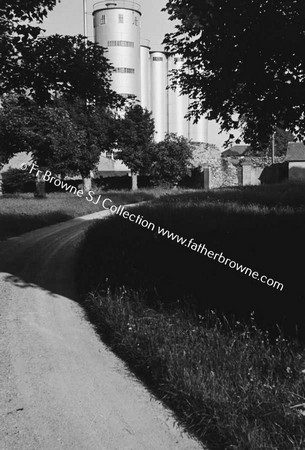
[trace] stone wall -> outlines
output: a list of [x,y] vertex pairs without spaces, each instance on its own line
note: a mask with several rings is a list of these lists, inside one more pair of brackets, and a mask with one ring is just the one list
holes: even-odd
[[245,157],[224,157],[222,159],[232,163],[237,169],[239,176],[239,184],[244,186],[247,185],[256,185],[281,182],[285,177],[283,167],[285,164],[285,156],[275,157],[274,165],[272,162],[272,158],[268,156],[249,156]]
[[242,167],[242,176],[241,183],[243,186],[252,185],[258,185],[262,184],[260,179],[264,168],[259,166],[253,166],[249,164],[243,164]]
[[[272,164],[272,158],[269,156],[261,156],[263,157],[255,156],[248,156],[241,159],[242,163],[246,163],[251,165],[254,167],[259,167],[264,168],[267,166],[271,166]],[[285,156],[280,156],[282,157],[275,157],[275,164],[279,163],[283,163],[285,160]]]
[[229,161],[221,157],[221,152],[216,146],[208,144],[196,144],[193,153],[193,159],[192,163],[193,167],[210,167],[210,188],[215,188],[229,186],[238,186],[238,168]]

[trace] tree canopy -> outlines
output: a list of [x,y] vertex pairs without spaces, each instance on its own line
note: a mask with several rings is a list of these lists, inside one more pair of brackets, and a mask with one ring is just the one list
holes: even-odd
[[[60,176],[81,174],[89,187],[90,172],[95,168],[99,160],[100,153],[110,149],[116,139],[113,110],[121,107],[125,100],[111,89],[111,79],[113,68],[104,54],[104,49],[81,36],[56,36],[42,37],[39,24],[56,4],[57,0],[18,0],[10,1],[2,0],[0,14],[0,92],[3,107],[0,111],[0,165],[6,163],[14,154],[24,151],[31,153],[33,160],[43,169],[47,169]],[[37,26],[32,25],[33,21],[39,22]]]
[[187,173],[187,169],[189,168],[192,155],[192,144],[185,138],[172,133],[166,135],[164,140],[154,145],[151,150],[149,160],[150,158],[150,163],[149,174],[154,181],[159,183],[165,182],[174,185],[178,183]]
[[125,115],[120,121],[118,133],[118,146],[119,150],[116,156],[120,159],[127,165],[134,174],[139,173],[143,173],[147,170],[150,150],[153,142],[155,130],[154,121],[151,116],[151,113],[137,104],[134,104],[127,107]]
[[53,9],[56,4],[61,0],[1,0],[0,7],[1,5],[1,12],[7,20],[11,20],[17,17],[18,18],[24,21],[27,20],[36,20],[40,21],[47,16],[49,10]]
[[50,169],[57,174],[65,175],[73,173],[73,157],[78,146],[79,138],[77,129],[67,112],[64,108],[56,107],[38,107],[35,103],[26,101],[20,105],[20,100],[10,99],[5,101],[0,111],[0,154],[2,157],[2,163],[6,163],[15,154],[19,152],[27,152],[32,154],[33,161],[37,163],[42,170]]
[[184,60],[183,68],[176,73],[175,79],[179,81],[184,93],[189,93],[192,99],[191,112],[196,117],[207,114],[208,118],[217,120],[225,132],[242,127],[242,138],[253,146],[266,145],[273,131],[278,127],[293,133],[300,139],[305,139],[304,107],[305,103],[305,56],[304,52],[305,40],[304,24],[305,16],[305,5],[303,0],[199,0],[168,0],[166,6],[171,20],[177,20],[176,30],[166,36],[165,42],[169,51],[180,55]]
[[12,91],[29,96],[41,105],[47,104],[59,97],[72,101],[76,98],[81,98],[87,103],[103,104],[105,106],[115,106],[121,99],[111,89],[111,77],[113,68],[105,56],[103,48],[87,40],[82,36],[65,36],[55,35],[53,36],[37,38],[29,44],[25,43],[18,54],[18,62],[11,71],[4,74],[0,80],[0,85],[5,92]]
[[[295,136],[290,132],[277,127],[277,128],[274,134],[275,156],[280,157],[285,156],[287,152],[288,142],[291,142],[295,140]],[[260,148],[256,147],[253,148],[250,146],[245,156],[249,155],[258,156],[268,156],[272,155],[273,136],[271,136],[267,147]]]
[[4,101],[3,106],[0,110],[0,164],[4,164],[18,152],[26,152],[31,153],[33,161],[43,170],[49,170],[53,173],[64,177],[68,175],[80,175],[84,178],[90,177],[90,172],[97,165],[101,152],[108,150],[113,146],[116,138],[115,130],[115,120],[111,112],[100,106],[84,108],[82,102],[71,104],[65,104],[62,100],[51,106],[40,107],[35,102],[24,99],[9,98]]
[[49,10],[53,9],[58,0],[1,0],[0,5],[0,93],[3,93],[8,77],[12,76],[17,66],[20,54],[25,45],[31,45],[35,40],[41,31],[40,27],[33,25],[33,21],[41,22],[47,15]]
[[77,101],[72,104],[68,102],[65,107],[78,132],[78,144],[75,148],[73,157],[74,171],[81,174],[82,178],[90,178],[90,173],[98,164],[101,153],[112,150],[116,146],[118,120],[113,112],[108,108],[101,105],[96,105],[93,107],[84,107],[81,101]]
[[63,36],[57,35],[46,37],[40,35],[41,27],[32,25],[32,21],[41,22],[58,1],[55,0],[18,0],[13,2],[4,1],[0,19],[0,92],[2,99],[3,108],[0,112],[0,163],[4,164],[16,153],[24,151],[32,154],[34,160],[43,168],[47,168],[55,173],[63,175],[80,173],[85,179],[98,162],[101,151],[109,149],[111,133],[107,134],[111,127],[112,121],[111,108],[121,107],[124,100],[111,89],[112,66],[104,55],[104,49],[81,36]]

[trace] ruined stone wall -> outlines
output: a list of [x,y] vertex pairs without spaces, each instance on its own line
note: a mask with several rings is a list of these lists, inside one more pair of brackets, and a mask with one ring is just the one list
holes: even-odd
[[[262,168],[273,165],[272,164],[272,158],[269,156],[263,156],[261,157],[257,156],[248,156],[242,159],[243,163],[248,163],[254,167],[262,167]],[[284,162],[285,158],[285,156],[280,156],[282,157],[275,157],[275,164]]]
[[238,168],[229,161],[225,160],[221,157],[221,151],[216,146],[207,144],[199,144],[195,146],[193,153],[193,162],[192,160],[193,167],[203,167],[208,166],[210,169],[210,188],[215,188],[229,186],[238,186]]

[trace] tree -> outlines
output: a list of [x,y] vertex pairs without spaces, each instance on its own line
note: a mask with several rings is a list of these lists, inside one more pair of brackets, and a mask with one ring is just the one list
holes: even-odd
[[2,179],[3,183],[2,187],[5,194],[13,194],[17,192],[22,193],[27,192],[32,189],[35,182],[35,174],[25,170],[19,169],[10,168],[2,174]]
[[73,163],[77,172],[81,174],[84,182],[84,188],[87,192],[91,190],[91,172],[97,165],[99,161],[101,153],[107,151],[111,150],[115,147],[117,139],[117,127],[119,122],[112,110],[99,104],[91,106],[85,106],[81,100],[77,100],[72,103],[66,103],[65,106],[70,116],[78,131],[79,146],[74,150]]
[[9,101],[5,101],[0,111],[0,154],[6,156],[1,160],[2,164],[6,163],[13,156],[19,152],[24,152],[31,153],[33,161],[43,170],[53,169],[54,173],[64,176],[73,172],[75,168],[71,162],[74,155],[75,149],[79,143],[78,131],[75,125],[64,108],[56,107],[39,107],[33,102],[26,100],[22,104],[19,99],[9,99]]
[[[124,100],[111,89],[111,81],[112,67],[104,55],[104,50],[100,47],[87,41],[81,36],[72,37],[55,35],[47,38],[38,38],[29,45],[25,43],[18,55],[18,64],[6,78],[5,89],[19,95],[21,101],[17,109],[9,113],[22,117],[22,105],[27,108],[27,114],[31,111],[25,104],[25,97],[33,101],[40,107],[55,107],[54,114],[59,114],[56,105],[60,104],[60,108],[66,108],[73,117],[74,126],[77,130],[79,142],[74,148],[74,154],[72,158],[65,144],[59,153],[65,162],[70,164],[71,171],[75,171],[77,167],[83,178],[87,190],[91,190],[91,182],[90,175],[98,161],[101,151],[107,150],[109,146],[106,141],[112,138],[106,138],[106,131],[110,131],[111,115],[110,108],[114,109],[122,106]],[[24,149],[25,143],[17,142],[13,148],[12,141],[10,146],[1,149],[2,159],[6,160],[11,154]],[[40,133],[38,129],[44,121],[46,116],[41,114],[51,114],[51,109],[39,110],[39,117],[37,122],[35,143],[39,141],[38,137]],[[45,158],[45,145],[39,145],[34,150],[36,160]],[[57,170],[58,162],[54,158],[48,167]],[[23,135],[16,131],[14,139],[24,136],[26,127],[24,122]],[[69,125],[64,119],[62,125],[69,130]],[[53,140],[57,139],[55,126]],[[32,104],[31,115],[35,111]],[[66,148],[67,155],[63,154]],[[43,127],[41,131],[43,138]]]
[[[295,136],[290,132],[284,130],[280,128],[277,128],[275,134],[275,156],[282,156],[286,155],[288,143],[295,140]],[[247,155],[262,156],[267,156],[272,154],[272,146],[273,136],[270,136],[269,141],[267,147],[256,147],[254,148],[250,147],[247,151]]]
[[[288,143],[294,141],[295,137],[294,136],[291,132],[283,130],[284,129],[277,128],[275,134],[275,156],[285,156],[287,151]],[[270,143],[268,149],[268,154],[271,154],[272,148],[272,143]]]
[[[0,164],[5,162],[18,151],[31,152],[36,162],[58,174],[80,172],[87,189],[91,188],[90,175],[98,161],[101,151],[108,150],[111,140],[111,127],[114,119],[110,109],[120,108],[125,101],[111,89],[111,79],[113,68],[105,56],[103,48],[87,40],[82,36],[56,36],[43,37],[39,36],[41,29],[30,24],[32,20],[41,21],[47,14],[49,9],[55,6],[57,0],[17,0],[13,2],[5,1],[6,9],[1,10],[0,25],[0,93],[10,97],[2,99],[6,107],[7,118],[1,113],[0,134],[3,138],[0,148]],[[20,98],[17,105],[15,96],[12,102],[12,92]]]
[[[23,151],[31,154],[33,160],[42,171],[50,170],[53,174],[63,178],[69,175],[81,175],[88,190],[92,189],[88,181],[90,173],[98,163],[101,152],[111,149],[116,136],[113,130],[115,129],[114,118],[111,113],[100,106],[92,107],[85,107],[81,101],[73,104],[67,104],[61,101],[49,106],[40,107],[34,102],[27,99],[17,99],[13,97],[5,100],[3,107],[0,111],[0,154],[2,158],[0,162],[4,164],[17,153]],[[44,193],[39,183],[39,189]]]
[[149,174],[154,181],[168,183],[175,186],[187,173],[187,169],[189,168],[192,155],[192,146],[190,142],[182,136],[178,136],[172,133],[171,134],[167,134],[164,140],[154,145],[151,150],[150,155],[150,167]]
[[[63,178],[69,174],[74,174],[78,168],[74,158],[76,149],[80,146],[80,139],[77,127],[70,118],[66,109],[58,107],[40,107],[32,102],[25,101],[23,105],[20,105],[20,101],[9,101],[4,103],[3,108],[0,109],[0,154],[5,156],[1,162],[4,163],[15,154],[22,151],[31,153],[32,159],[41,171],[49,170]],[[38,176],[37,181],[38,196],[45,197],[44,183]]]
[[242,127],[242,138],[253,147],[262,146],[266,148],[269,138],[277,127],[289,130],[300,139],[305,139],[304,103],[305,91],[305,57],[303,49],[305,44],[304,22],[305,12],[303,0],[279,0],[275,1],[263,0],[168,0],[166,6],[170,19],[179,21],[175,32],[168,34],[165,40],[167,50],[181,55],[184,60],[183,68],[177,72],[174,78],[181,84],[183,93],[189,93],[192,99],[191,112],[197,119],[200,115],[207,114],[208,118],[217,120],[224,131],[228,131]]
[[4,165],[8,163],[11,158],[17,153],[23,151],[28,152],[30,148],[30,144],[24,131],[28,123],[28,119],[22,108],[16,106],[16,98],[10,98],[5,100],[0,110],[0,168]]
[[9,81],[18,67],[18,62],[21,52],[25,45],[31,45],[35,40],[41,31],[40,27],[31,25],[33,21],[41,22],[47,15],[49,10],[53,9],[57,2],[56,0],[2,0],[0,7],[0,93],[6,92]]
[[30,97],[39,105],[51,104],[55,99],[62,98],[69,102],[74,102],[74,98],[81,99],[86,105],[91,104],[115,107],[121,105],[123,99],[111,89],[111,79],[113,68],[105,56],[103,48],[87,40],[82,36],[65,36],[56,35],[47,37],[39,37],[29,44],[25,43],[19,52],[18,63],[10,75],[6,75],[6,90],[15,92]]
[[150,151],[152,147],[155,130],[154,121],[151,116],[151,113],[137,104],[132,105],[127,107],[125,115],[120,121],[119,132],[117,137],[118,151],[116,156],[128,166],[132,174],[132,189],[137,190],[137,174],[144,173],[148,170],[150,158]]

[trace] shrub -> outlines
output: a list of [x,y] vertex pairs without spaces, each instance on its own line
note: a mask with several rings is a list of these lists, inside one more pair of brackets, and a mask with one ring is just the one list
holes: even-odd
[[2,176],[3,186],[2,184],[3,193],[6,194],[18,193],[35,192],[35,176],[29,173],[29,171],[25,171],[21,169],[17,169],[9,168],[8,171],[3,173]]

